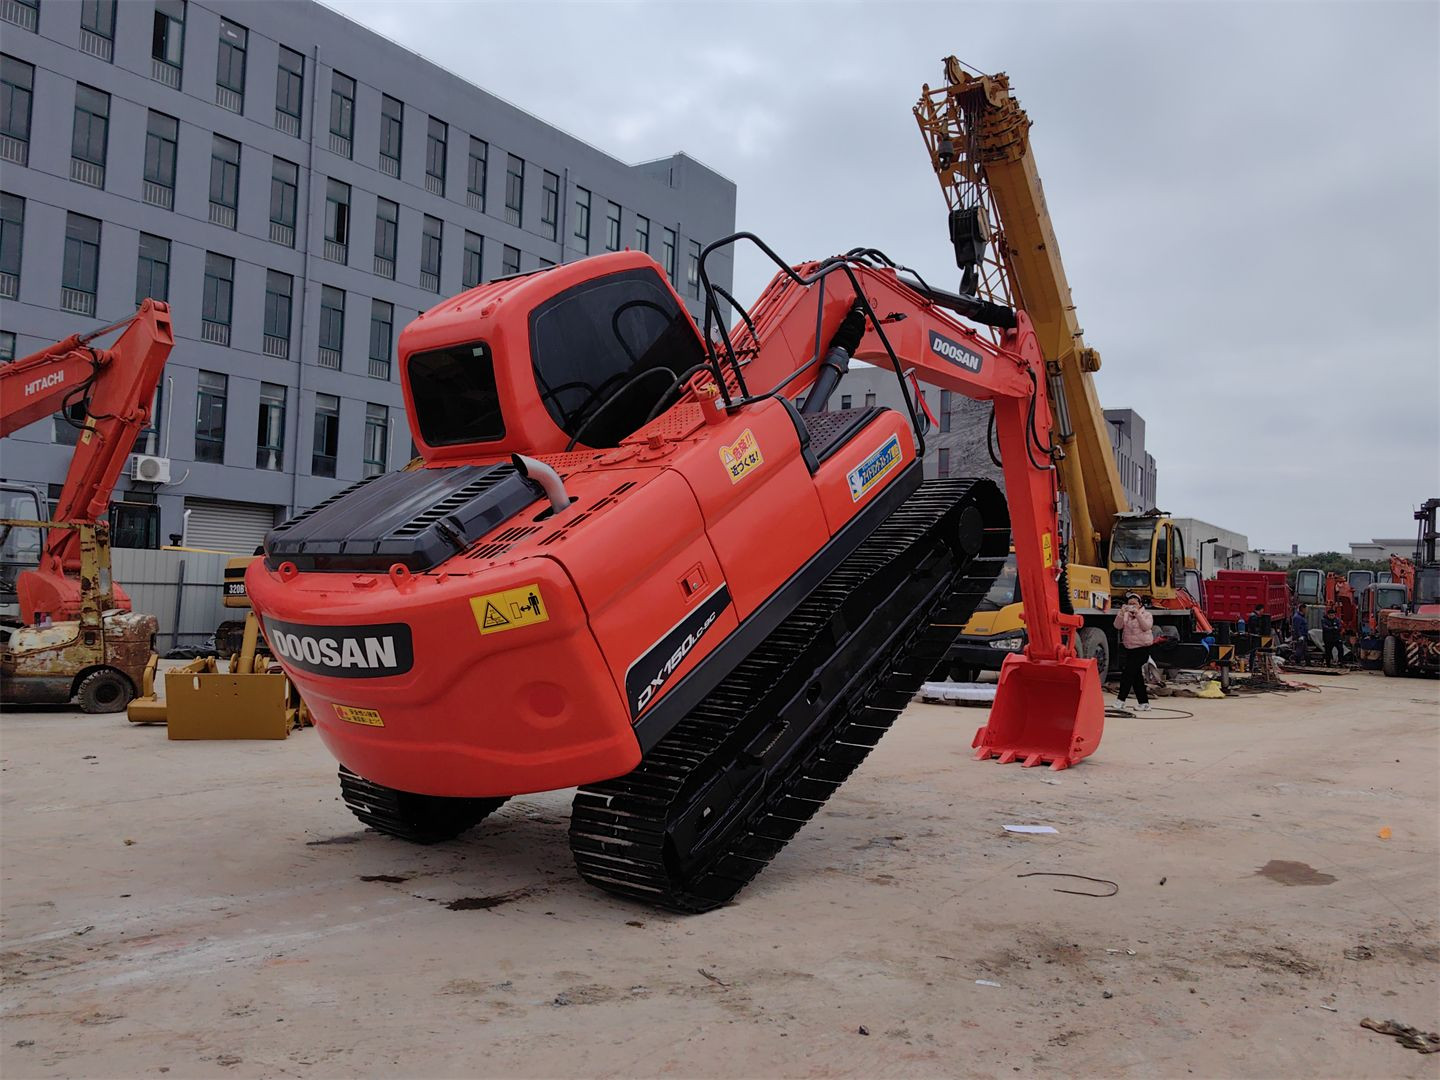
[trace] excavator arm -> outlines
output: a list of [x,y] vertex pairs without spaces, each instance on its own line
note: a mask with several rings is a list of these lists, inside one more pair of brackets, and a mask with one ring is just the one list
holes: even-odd
[[[1025,314],[932,287],[916,278],[904,278],[894,265],[872,265],[879,253],[854,253],[833,259],[803,264],[776,276],[757,307],[766,311],[729,346],[750,359],[742,371],[751,390],[763,379],[775,381],[773,389],[791,397],[805,395],[821,382],[833,342],[854,310],[866,317],[865,333],[848,357],[915,373],[923,382],[992,404],[1022,591],[1035,601],[1027,606],[1030,656],[1053,661],[1073,654],[1071,632],[1082,620],[1060,612],[1056,583],[1061,569],[1058,536],[1058,496],[1051,440],[1051,412],[1046,398],[1044,363],[1034,331]],[[995,343],[956,315],[985,320],[999,332]],[[806,411],[825,407],[811,392],[807,398]]]
[[[1026,315],[994,303],[937,289],[876,251],[860,249],[826,260],[787,267],[754,236],[744,234],[712,243],[701,255],[701,278],[710,293],[705,261],[711,250],[740,238],[752,240],[782,267],[733,336],[716,318],[721,343],[713,371],[731,410],[774,393],[805,398],[804,411],[820,410],[852,358],[894,368],[901,379],[912,372],[928,383],[978,400],[991,401],[1021,588],[1026,598],[1027,644],[1023,654],[1007,657],[989,724],[976,735],[977,756],[1034,764],[1051,760],[1059,768],[1094,751],[1103,725],[1101,691],[1095,661],[1076,657],[1074,636],[1083,619],[1061,610],[1058,582],[1062,569],[1051,409],[1046,394],[1045,363],[1038,338]],[[994,339],[970,323],[994,330]]]
[[[77,402],[85,404],[82,428],[49,529],[39,568],[20,573],[17,583],[22,618],[31,623],[40,610],[59,618],[75,618],[81,609],[84,584],[75,578],[81,566],[82,528],[103,523],[113,491],[137,435],[149,420],[150,404],[174,341],[168,304],[147,298],[132,317],[92,332],[73,336],[0,368],[0,438]],[[123,332],[109,348],[95,347],[91,342],[123,327]],[[122,608],[129,604],[117,589],[113,601]]]

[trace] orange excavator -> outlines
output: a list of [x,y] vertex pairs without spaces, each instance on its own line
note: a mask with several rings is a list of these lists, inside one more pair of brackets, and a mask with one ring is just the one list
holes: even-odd
[[[19,703],[65,703],[76,697],[85,712],[122,711],[140,687],[158,623],[153,615],[132,612],[129,597],[111,578],[108,515],[110,497],[137,436],[148,420],[151,402],[173,344],[168,304],[147,298],[133,317],[83,335],[75,335],[0,368],[0,438],[63,408],[81,407],[80,431],[65,483],[51,519],[15,518],[0,519],[0,532],[45,530],[37,567],[20,570],[15,580],[21,626],[6,628],[0,654],[0,701]],[[93,341],[123,327],[123,332],[110,348],[94,346]]]
[[[579,873],[602,890],[678,911],[704,911],[729,901],[792,837],[869,753],[941,658],[1006,559],[1012,540],[1026,597],[1027,648],[1005,660],[991,717],[974,739],[976,757],[1063,769],[1095,752],[1104,716],[1095,662],[1075,656],[1077,617],[1060,611],[1056,475],[1044,359],[1024,313],[935,287],[871,248],[790,266],[753,234],[739,233],[706,246],[699,261],[707,315],[698,329],[657,263],[643,253],[610,253],[481,285],[430,309],[404,330],[397,349],[408,413],[423,467],[367,479],[272,531],[246,582],[272,650],[311,708],[323,740],[340,761],[341,794],[359,819],[384,833],[423,843],[457,836],[513,795],[577,786],[569,835]],[[923,439],[909,392],[904,414],[882,408],[828,409],[829,397],[854,358],[992,403],[1007,494],[986,480],[922,480]],[[778,267],[763,295],[731,325],[721,312],[733,299],[709,280],[708,259],[746,241]]]

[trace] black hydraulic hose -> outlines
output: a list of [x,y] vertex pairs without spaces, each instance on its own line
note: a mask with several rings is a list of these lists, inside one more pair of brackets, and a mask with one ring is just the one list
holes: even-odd
[[1003,465],[998,453],[998,448],[995,441],[995,416],[993,402],[987,426],[987,451],[992,462],[997,467],[1003,469]]
[[647,377],[658,372],[670,375],[673,380],[676,376],[671,369],[661,366],[656,366],[637,373],[628,379],[588,415],[581,422],[566,444],[564,452],[570,452],[578,444],[580,436],[602,412],[622,396],[627,391]]
[[650,423],[666,409],[666,399],[696,374],[709,369],[710,365],[706,363],[701,363],[688,368],[675,378],[646,416],[644,423]]

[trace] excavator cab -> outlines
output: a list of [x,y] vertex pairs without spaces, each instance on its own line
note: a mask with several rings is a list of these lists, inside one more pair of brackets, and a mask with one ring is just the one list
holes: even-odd
[[[432,308],[404,330],[399,343],[405,393],[415,423],[417,448],[427,463],[438,464],[520,452],[529,454],[612,448],[659,414],[687,381],[706,366],[703,345],[692,320],[648,255],[619,252],[577,271],[574,264],[516,277],[488,289],[477,313],[474,290]],[[486,337],[470,338],[478,314],[483,321]]]

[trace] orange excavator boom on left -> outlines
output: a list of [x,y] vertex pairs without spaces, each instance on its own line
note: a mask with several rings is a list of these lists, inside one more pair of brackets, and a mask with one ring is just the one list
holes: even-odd
[[[149,420],[151,402],[174,341],[168,304],[147,298],[132,317],[83,335],[74,335],[0,368],[0,438],[82,400],[85,404],[82,428],[53,517],[38,569],[21,572],[17,584],[22,619],[33,624],[41,611],[56,619],[77,619],[82,605],[80,571],[81,537],[76,525],[106,521],[110,498],[137,435]],[[124,331],[109,349],[95,346],[91,342],[124,326]],[[115,606],[129,610],[129,599],[116,587]]]

